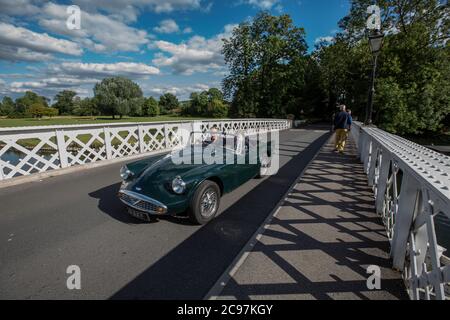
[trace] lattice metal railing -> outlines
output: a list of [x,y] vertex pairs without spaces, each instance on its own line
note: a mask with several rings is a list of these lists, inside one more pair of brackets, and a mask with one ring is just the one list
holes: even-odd
[[81,165],[159,151],[170,150],[180,144],[180,130],[196,131],[200,130],[205,132],[215,127],[228,133],[242,132],[250,133],[285,130],[290,128],[292,123],[288,120],[266,119],[239,119],[237,120],[211,120],[195,122],[137,123],[110,124],[73,126],[57,126],[14,128],[0,128],[0,181],[26,175],[74,166]]
[[391,243],[391,252],[394,268],[402,271],[409,294],[412,299],[449,299],[450,295],[450,211],[450,157],[444,155],[397,136],[374,127],[365,127],[358,122],[352,128],[352,134],[358,145],[359,153],[369,180],[369,185],[372,186],[375,194],[376,210],[383,220]]

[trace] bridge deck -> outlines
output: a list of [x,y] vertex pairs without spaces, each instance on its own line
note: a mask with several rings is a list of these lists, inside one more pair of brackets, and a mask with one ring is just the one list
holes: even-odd
[[[367,185],[367,179],[357,158],[354,144],[351,140],[345,155],[340,155],[333,152],[332,138],[323,148],[317,157],[311,164],[266,228],[265,232],[259,237],[250,253],[244,254],[231,276],[218,298],[223,299],[389,299],[408,299],[400,274],[392,270],[388,254],[389,246],[381,220],[375,213],[372,190]],[[367,268],[370,264],[380,266],[382,274],[381,291],[370,291],[367,287]]]

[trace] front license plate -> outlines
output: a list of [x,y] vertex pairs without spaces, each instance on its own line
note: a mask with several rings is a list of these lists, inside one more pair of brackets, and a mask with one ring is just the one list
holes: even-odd
[[144,212],[139,211],[131,208],[128,208],[128,213],[132,216],[138,219],[146,221],[150,221],[150,218],[148,214]]

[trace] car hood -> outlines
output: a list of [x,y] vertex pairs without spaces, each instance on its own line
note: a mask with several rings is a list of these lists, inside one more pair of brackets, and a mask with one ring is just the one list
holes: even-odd
[[179,176],[183,178],[194,170],[202,170],[208,165],[203,163],[201,164],[179,164],[174,161],[172,155],[168,153],[168,155],[149,165],[139,176],[136,180],[135,185],[145,185],[158,184],[158,185],[171,182],[175,177]]

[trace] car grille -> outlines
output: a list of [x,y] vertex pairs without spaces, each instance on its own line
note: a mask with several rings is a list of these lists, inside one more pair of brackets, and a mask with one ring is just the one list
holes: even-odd
[[127,205],[135,209],[150,213],[158,214],[165,213],[160,210],[165,208],[162,204],[160,205],[151,202],[153,200],[149,198],[147,200],[143,200],[144,196],[139,195],[131,192],[120,191],[118,196],[121,201]]

